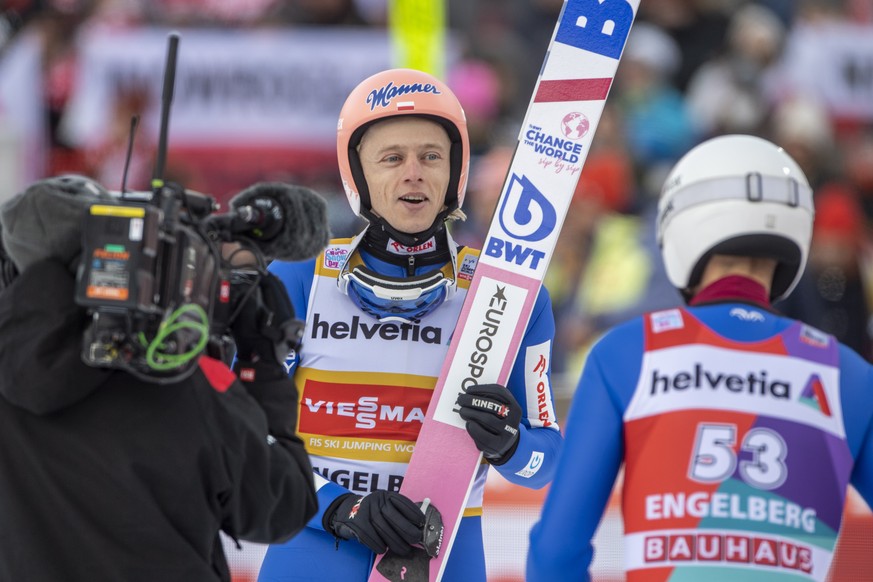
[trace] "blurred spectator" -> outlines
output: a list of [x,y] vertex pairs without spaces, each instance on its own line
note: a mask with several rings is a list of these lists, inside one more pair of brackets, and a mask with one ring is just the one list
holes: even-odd
[[[561,328],[565,313],[578,311],[580,295],[588,293],[583,289],[583,274],[591,258],[592,248],[598,241],[598,229],[612,227],[609,223],[615,215],[626,209],[633,194],[633,181],[632,166],[625,153],[617,150],[601,150],[591,152],[580,175],[545,281],[552,297],[558,327]],[[625,287],[612,290],[621,294]]]
[[297,0],[293,2],[279,2],[282,6],[281,12],[283,21],[296,25],[332,26],[341,25],[355,26],[367,24],[358,9],[357,4],[354,0]]
[[383,0],[354,0],[354,4],[358,12],[365,22],[372,26],[386,26],[388,19],[388,3]]
[[475,2],[461,0],[450,3],[449,13],[450,21],[456,27],[461,50],[465,58],[487,61],[499,77],[501,90],[499,94],[499,112],[501,121],[520,124],[528,105],[548,43],[547,37],[540,47],[531,39],[524,35],[521,28],[526,14],[526,3],[519,0],[479,0]]
[[21,31],[30,20],[38,14],[41,8],[40,3],[36,0],[5,0],[0,6],[0,58],[3,54],[3,51],[20,30]]
[[[125,169],[127,165],[126,190],[149,190],[156,146],[149,132],[138,130],[131,136],[132,117],[141,115],[148,110],[148,100],[149,92],[144,88],[131,87],[114,100],[114,110],[109,113],[111,121],[106,140],[97,146],[84,151],[86,169],[85,173],[110,190],[121,190]],[[133,142],[129,164],[127,162],[127,149],[132,136]]]
[[591,344],[610,326],[652,308],[677,305],[679,297],[669,283],[657,257],[658,250],[654,241],[653,220],[644,223],[639,215],[630,212],[638,203],[632,163],[618,136],[622,127],[614,118],[614,110],[606,108],[597,136],[582,171],[544,282],[552,297],[556,318],[556,340],[553,352],[553,370],[570,378],[577,377]]
[[856,195],[851,190],[831,184],[816,193],[816,210],[810,256],[806,270],[797,287],[790,297],[776,306],[782,312],[832,334],[869,361],[873,361],[873,345],[871,341],[873,298],[873,248],[862,210]]
[[475,156],[484,153],[493,142],[498,129],[497,125],[500,121],[500,107],[503,91],[500,76],[491,63],[478,59],[464,59],[450,69],[446,80],[447,84],[455,93],[464,109],[467,119],[471,148],[471,154]]
[[613,97],[626,129],[626,139],[640,176],[644,176],[652,168],[670,166],[696,142],[696,132],[683,96],[670,82],[681,62],[681,55],[675,42],[661,28],[642,22],[634,25],[629,36],[616,76]]
[[675,75],[670,80],[674,87],[685,92],[688,83],[693,75],[701,65],[716,57],[722,49],[728,24],[728,15],[738,7],[745,0],[644,0],[639,4],[637,28],[642,21],[652,23],[668,34],[676,42],[680,57]]
[[[278,0],[138,0],[147,18],[152,22],[177,26],[252,25],[265,20],[275,13],[284,2]],[[299,0],[290,4],[302,4]],[[330,4],[326,0],[323,4]]]
[[77,70],[77,54],[75,44],[76,34],[80,25],[89,18],[95,3],[84,0],[80,2],[55,2],[42,13],[35,23],[43,44],[43,69],[45,104],[45,111],[48,121],[50,146],[49,157],[49,175],[78,171],[82,163],[81,152],[72,147],[64,138],[60,130],[60,125],[67,103],[75,88],[74,84]]
[[793,23],[798,4],[798,0],[757,0],[756,3],[768,9],[774,13],[786,27],[790,27]]
[[769,123],[769,130],[772,135],[772,141],[780,144],[800,165],[814,190],[819,186],[832,180],[834,176],[834,133],[832,121],[823,105],[814,99],[797,96],[776,105]]
[[845,179],[858,194],[867,220],[869,225],[873,219],[873,123],[858,135],[846,139],[844,146],[841,150],[844,161],[844,171]]
[[463,221],[456,221],[452,226],[452,235],[456,242],[463,245],[481,249],[487,234],[515,150],[514,145],[496,145],[487,152],[472,161],[464,208],[467,219]]
[[796,5],[794,17],[795,21],[805,21],[809,23],[847,20],[850,19],[853,13],[851,0],[796,0]]
[[705,137],[728,133],[760,133],[764,122],[770,110],[770,106],[764,86],[772,80],[771,67],[781,53],[785,34],[784,25],[772,11],[760,5],[748,4],[737,11],[731,19],[727,37],[727,45],[724,54],[702,65],[692,77],[688,85],[687,98],[689,110]]

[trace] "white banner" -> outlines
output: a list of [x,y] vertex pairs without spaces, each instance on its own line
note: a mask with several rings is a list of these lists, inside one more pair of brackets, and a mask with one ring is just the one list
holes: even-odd
[[34,34],[22,34],[6,47],[0,58],[0,203],[23,189],[25,185],[44,176],[47,153],[46,118],[43,110],[40,39]]
[[[170,145],[193,146],[226,144],[303,145],[334,148],[337,117],[347,95],[362,79],[390,66],[390,47],[385,31],[333,27],[268,30],[179,30],[180,37],[174,99],[171,110],[168,137]],[[138,87],[147,89],[151,103],[147,115],[143,116],[140,128],[154,136],[158,133],[162,83],[169,29],[109,30],[98,29],[82,35],[80,76],[64,122],[65,136],[80,147],[101,142],[111,122],[114,100],[122,92]]]
[[784,56],[785,84],[777,89],[781,93],[801,93],[821,99],[834,116],[873,120],[873,26],[847,23],[826,23],[814,25],[799,25],[792,30]]

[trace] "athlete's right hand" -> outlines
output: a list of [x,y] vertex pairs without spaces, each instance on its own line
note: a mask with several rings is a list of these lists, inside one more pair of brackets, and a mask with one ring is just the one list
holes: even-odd
[[405,556],[412,552],[412,545],[422,543],[425,515],[416,504],[402,494],[383,490],[376,490],[365,496],[352,493],[342,495],[332,502],[324,514],[323,523],[326,530],[343,539],[356,539],[377,554],[390,550],[398,555]]

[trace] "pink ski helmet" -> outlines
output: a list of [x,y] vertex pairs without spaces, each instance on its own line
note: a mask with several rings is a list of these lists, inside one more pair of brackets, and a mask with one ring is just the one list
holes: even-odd
[[441,81],[429,74],[411,69],[390,69],[371,76],[360,83],[349,95],[341,111],[337,127],[337,145],[338,163],[344,189],[353,212],[372,222],[376,218],[372,215],[369,192],[356,149],[368,127],[379,120],[404,115],[415,115],[438,122],[444,127],[452,144],[450,154],[451,174],[445,202],[448,208],[441,217],[462,206],[468,177],[470,158],[470,147],[464,111],[454,93]]

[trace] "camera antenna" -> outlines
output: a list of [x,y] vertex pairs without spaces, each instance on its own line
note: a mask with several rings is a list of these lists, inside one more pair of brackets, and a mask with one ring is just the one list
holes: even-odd
[[120,191],[122,200],[125,197],[128,174],[132,156],[132,152],[135,138],[135,134],[138,126],[139,119],[139,115],[134,114],[131,119],[127,152],[125,160]]
[[164,186],[163,176],[167,153],[167,138],[170,110],[173,99],[179,39],[179,33],[171,32],[168,37],[168,49],[163,82],[160,125],[157,155],[151,184],[152,190],[156,192]]

